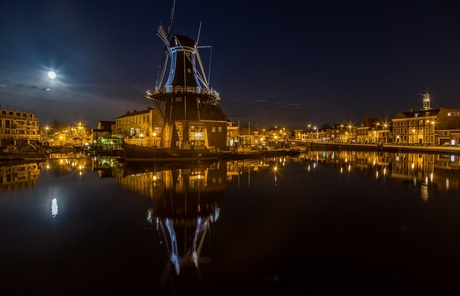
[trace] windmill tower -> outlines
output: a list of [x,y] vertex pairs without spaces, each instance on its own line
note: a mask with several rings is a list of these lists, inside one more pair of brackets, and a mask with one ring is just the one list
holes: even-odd
[[[157,81],[154,89],[147,91],[146,97],[153,101],[164,122],[161,133],[160,147],[180,149],[203,149],[207,147],[223,148],[226,144],[226,136],[227,130],[226,126],[227,118],[217,103],[220,99],[219,94],[209,86],[208,80],[203,69],[203,64],[199,52],[197,42],[187,36],[172,34],[172,25],[174,17],[175,1],[174,1],[167,33],[160,23],[157,34],[165,45],[162,63]],[[169,64],[168,80],[163,85],[163,79]]]

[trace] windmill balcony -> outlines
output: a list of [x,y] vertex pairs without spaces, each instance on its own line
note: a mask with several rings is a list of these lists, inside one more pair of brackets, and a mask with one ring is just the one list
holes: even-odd
[[158,88],[147,91],[147,95],[149,96],[158,94],[173,93],[188,93],[205,94],[210,95],[216,98],[216,99],[220,99],[219,94],[219,93],[212,89],[203,88],[199,87],[185,86],[168,86],[166,87]]

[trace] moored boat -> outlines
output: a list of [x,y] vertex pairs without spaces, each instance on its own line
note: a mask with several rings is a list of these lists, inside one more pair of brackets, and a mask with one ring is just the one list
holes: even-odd
[[124,156],[124,160],[127,161],[182,161],[205,160],[218,160],[218,154],[208,149],[184,149],[162,148],[141,146],[123,143]]

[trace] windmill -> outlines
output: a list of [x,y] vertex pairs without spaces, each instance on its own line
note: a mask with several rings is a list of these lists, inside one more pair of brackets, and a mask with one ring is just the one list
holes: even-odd
[[[227,119],[217,103],[220,98],[219,94],[209,86],[209,81],[205,74],[202,60],[199,51],[198,42],[186,36],[172,33],[176,1],[173,1],[167,32],[160,22],[156,35],[164,42],[164,49],[159,73],[154,89],[147,91],[146,97],[153,101],[163,121],[162,133],[160,147],[186,149],[212,146],[217,147],[224,147],[226,143],[226,123]],[[211,132],[217,129],[221,134],[225,132],[224,137],[215,135],[211,137]],[[164,82],[168,64],[169,64],[169,71],[166,82]],[[198,38],[201,31],[201,23]]]

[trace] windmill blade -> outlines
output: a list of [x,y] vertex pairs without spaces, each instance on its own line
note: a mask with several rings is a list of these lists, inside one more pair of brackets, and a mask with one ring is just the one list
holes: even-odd
[[161,23],[160,21],[160,23],[157,30],[157,36],[163,41],[165,45],[160,66],[160,71],[159,71],[156,83],[156,89],[160,88],[162,85],[166,70],[170,53],[169,51],[170,41],[170,37],[171,37],[174,18],[176,1],[174,0],[173,1],[173,3],[170,16],[167,33],[164,29],[164,28]]
[[176,1],[174,0],[173,1],[173,5],[171,10],[170,21],[168,27],[168,33],[167,31],[168,35],[167,34],[169,40],[169,38],[172,32],[174,18],[175,10]]
[[162,60],[160,65],[160,69],[156,83],[156,89],[160,88],[162,85],[166,70],[169,58],[169,53],[168,48],[166,45],[163,53]]
[[157,30],[157,36],[164,42],[166,46],[169,46],[170,44],[169,39],[161,23],[160,23]]
[[208,87],[209,89],[209,83],[206,77],[203,65],[201,58],[201,57],[198,50],[196,50],[196,57],[199,65],[199,69],[198,73],[200,78],[200,80],[204,80],[202,81],[207,89]]
[[198,32],[197,39],[195,43],[195,46],[198,46],[200,36],[202,23],[201,21],[199,27]]

